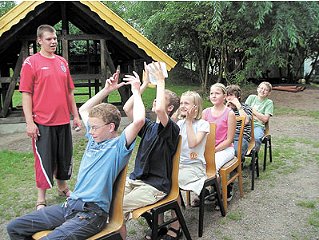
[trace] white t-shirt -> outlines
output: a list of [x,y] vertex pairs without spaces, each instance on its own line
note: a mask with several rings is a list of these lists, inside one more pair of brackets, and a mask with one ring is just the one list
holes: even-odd
[[[204,156],[207,134],[200,144],[199,144],[194,148],[189,148],[188,145],[187,135],[186,128],[186,124],[185,120],[180,120],[176,123],[180,128],[180,134],[182,137],[182,146],[180,158],[180,163],[183,164],[189,164],[201,162],[206,165],[206,162]],[[204,132],[209,133],[210,131],[210,126],[208,122],[202,119],[198,120],[195,120],[192,125],[194,130],[195,134],[199,132]]]

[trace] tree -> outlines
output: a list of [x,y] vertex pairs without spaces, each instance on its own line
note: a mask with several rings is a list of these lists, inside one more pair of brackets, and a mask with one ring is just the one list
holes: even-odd
[[1,17],[11,9],[15,6],[16,6],[16,3],[13,1],[0,1],[0,17]]
[[251,77],[255,78],[264,76],[271,70],[278,70],[280,77],[285,77],[291,80],[300,75],[304,59],[310,56],[317,56],[318,50],[313,42],[318,43],[319,23],[319,4],[315,2],[226,2],[125,2],[116,4],[118,14],[138,29],[162,49],[182,64],[190,66],[194,65],[199,77],[199,81],[204,90],[211,81],[242,82]]

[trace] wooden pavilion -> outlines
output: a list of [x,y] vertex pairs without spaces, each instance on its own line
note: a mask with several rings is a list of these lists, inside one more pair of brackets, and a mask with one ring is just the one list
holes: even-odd
[[[100,86],[104,85],[105,79],[120,66],[121,74],[130,73],[134,70],[141,74],[143,67],[143,62],[160,61],[165,62],[168,70],[175,66],[176,62],[107,7],[102,3],[98,1],[25,1],[13,8],[0,19],[0,117],[6,118],[12,110],[12,98],[14,90],[18,88],[21,65],[26,57],[38,51],[36,40],[36,30],[39,25],[44,24],[54,25],[57,31],[59,45],[57,53],[69,61],[70,69],[76,87],[84,86],[89,88],[88,96],[92,94],[91,87],[97,92]],[[121,105],[130,97],[130,88],[120,88]],[[76,34],[71,32],[73,28],[78,29]]]

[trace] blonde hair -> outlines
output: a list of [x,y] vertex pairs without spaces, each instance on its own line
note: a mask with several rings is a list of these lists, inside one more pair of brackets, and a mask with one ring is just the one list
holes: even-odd
[[225,85],[221,83],[216,83],[210,86],[212,87],[210,88],[215,87],[220,88],[222,90],[223,94],[227,95],[225,94],[227,93]]
[[258,85],[258,89],[262,84],[266,86],[269,92],[273,91],[272,90],[272,85],[268,82],[264,81],[262,82]]
[[[197,113],[195,117],[196,120],[198,120],[202,118],[202,113],[203,109],[202,104],[202,99],[201,97],[197,92],[193,91],[186,91],[181,95],[181,99],[183,97],[192,97],[193,99],[194,105],[198,106],[197,107]],[[180,119],[184,118],[179,114],[178,118]]]
[[119,110],[114,105],[107,103],[100,103],[92,108],[89,113],[89,117],[94,117],[102,119],[105,123],[114,123],[115,127],[115,130],[116,132],[120,124],[121,118],[121,114]]

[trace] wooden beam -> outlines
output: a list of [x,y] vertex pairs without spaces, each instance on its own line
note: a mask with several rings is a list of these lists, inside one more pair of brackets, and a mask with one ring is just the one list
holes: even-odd
[[[63,36],[66,40],[101,40],[99,39],[111,40],[111,37],[101,34],[78,34],[74,35],[70,34],[65,34],[67,35]],[[35,34],[33,35],[26,35],[21,37],[20,39],[25,40],[32,41],[37,38]],[[62,36],[57,36],[59,41],[60,40],[62,39]]]
[[66,35],[69,33],[69,29],[67,15],[66,3],[64,2],[59,3],[61,4],[61,10],[62,26],[62,33],[64,29],[65,32],[65,36]]
[[91,80],[100,79],[102,77],[101,74],[74,74],[70,75],[72,76],[73,81],[86,80]]
[[106,85],[105,84],[105,80],[107,75],[106,62],[105,56],[106,46],[106,41],[102,39],[100,41],[100,45],[101,61],[101,74],[102,80],[101,78],[102,86]]
[[[62,37],[61,41],[62,43],[62,55],[64,59],[65,57],[66,61],[68,61],[69,52],[68,47],[68,40],[66,40],[66,39]],[[62,30],[63,33],[65,30]]]
[[12,77],[0,77],[0,83],[10,83],[12,81]]
[[105,58],[107,63],[109,67],[112,74],[115,73],[116,69],[114,63],[108,50],[107,46],[106,45]]
[[9,109],[9,107],[12,101],[12,97],[15,89],[16,83],[20,73],[22,66],[23,61],[27,56],[28,47],[28,43],[27,41],[23,41],[19,56],[16,63],[14,71],[13,76],[9,85],[6,95],[1,113],[1,117],[6,117]]

